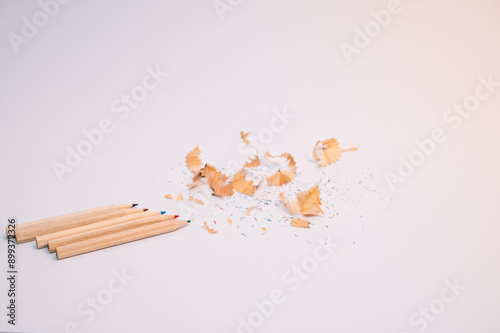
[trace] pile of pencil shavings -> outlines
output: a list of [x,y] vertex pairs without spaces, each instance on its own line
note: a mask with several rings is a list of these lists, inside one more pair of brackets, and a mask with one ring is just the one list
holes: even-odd
[[[257,189],[263,185],[268,186],[280,187],[293,181],[296,175],[296,162],[292,155],[286,152],[279,155],[271,155],[268,151],[260,157],[256,155],[250,158],[231,178],[211,164],[202,162],[200,148],[197,146],[186,155],[186,166],[193,174],[192,182],[187,185],[190,190],[200,186],[209,186],[215,196],[224,197],[233,196],[237,192],[250,196],[254,195]],[[310,222],[302,217],[324,214],[321,208],[321,202],[317,183],[315,186],[297,193],[296,198],[286,198],[286,194],[281,192],[276,200],[280,200],[287,211],[294,217],[291,221],[291,226],[299,228],[309,228]],[[342,149],[336,139],[331,138],[323,141],[317,141],[314,146],[312,155],[320,167],[324,167],[336,162],[340,159],[342,153],[350,151],[358,151],[357,147]],[[246,144],[250,144],[248,137],[249,133],[241,132],[241,138]],[[205,221],[205,228],[210,233],[218,232],[208,227]],[[274,169],[278,170],[266,174],[261,172]],[[182,194],[178,195],[177,201],[182,200]],[[173,199],[172,195],[168,194],[164,197]],[[198,200],[191,196],[189,200]],[[260,168],[259,172],[255,171]]]

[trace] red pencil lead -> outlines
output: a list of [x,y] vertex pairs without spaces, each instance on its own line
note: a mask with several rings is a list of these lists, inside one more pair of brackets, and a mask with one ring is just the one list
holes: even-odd
[[147,207],[146,209],[143,209],[144,212],[148,211]]
[[174,219],[179,217],[179,215],[174,215]]

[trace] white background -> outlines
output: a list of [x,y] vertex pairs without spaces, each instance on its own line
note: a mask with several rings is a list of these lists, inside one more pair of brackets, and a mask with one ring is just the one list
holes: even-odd
[[[24,22],[42,9],[36,1],[0,3],[0,133],[2,162],[0,166],[0,218],[5,226],[10,215],[23,222],[112,203],[138,202],[149,209],[178,209],[162,196],[184,190],[179,175],[185,154],[199,143],[207,160],[245,160],[237,151],[239,130],[258,132],[269,125],[274,109],[285,107],[297,117],[265,147],[277,154],[287,150],[295,156],[299,167],[311,168],[311,148],[317,140],[336,136],[344,147],[358,146],[361,151],[347,155],[326,172],[341,174],[351,168],[372,172],[379,185],[375,193],[385,200],[359,201],[356,209],[372,214],[358,218],[316,219],[317,223],[330,224],[331,236],[342,246],[293,293],[280,277],[290,268],[312,254],[317,242],[307,243],[288,229],[271,237],[245,237],[228,231],[210,235],[200,226],[212,216],[210,210],[200,212],[189,227],[170,234],[61,261],[30,243],[18,246],[18,325],[11,327],[1,311],[0,330],[30,332],[64,332],[67,322],[75,321],[83,332],[236,332],[237,318],[255,311],[254,301],[268,298],[272,289],[284,290],[286,299],[255,332],[417,332],[408,317],[440,296],[446,281],[456,278],[468,288],[428,326],[426,332],[500,332],[500,290],[498,205],[500,192],[498,131],[500,88],[455,130],[442,119],[446,110],[473,93],[480,75],[500,81],[499,3],[492,0],[466,1],[402,0],[402,10],[349,64],[338,46],[343,42],[352,44],[356,29],[373,20],[369,13],[388,8],[385,1],[244,1],[220,18],[211,1],[71,1],[15,53],[7,34],[20,34]],[[414,140],[428,138],[435,127],[444,128],[448,139],[393,192],[384,181],[384,172],[397,170],[400,155],[407,156],[416,148]],[[64,162],[67,146],[75,147],[84,137],[81,131],[96,128],[104,117],[113,120],[114,130],[60,183],[50,164]],[[147,67],[159,67],[170,75],[124,120],[111,110],[111,103],[143,81]],[[105,288],[115,272],[123,270],[136,278],[88,323],[76,313],[77,306]],[[5,313],[7,283],[0,279],[0,304]],[[0,258],[6,271],[6,241],[3,237]]]

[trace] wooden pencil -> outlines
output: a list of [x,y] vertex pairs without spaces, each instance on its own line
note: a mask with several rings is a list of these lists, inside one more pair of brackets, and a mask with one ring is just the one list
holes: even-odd
[[90,252],[118,245],[146,238],[174,231],[188,224],[191,221],[184,221],[174,220],[172,221],[160,222],[111,234],[83,241],[62,246],[56,248],[56,253],[58,260]]
[[[53,237],[48,240],[48,248],[51,253],[53,253],[57,247],[90,239],[122,231],[140,227],[159,222],[173,220],[179,215],[154,215],[156,216],[145,217],[129,221],[118,223],[117,219],[100,222],[77,228],[70,229],[60,232],[69,234],[68,236],[62,237]],[[37,237],[37,243],[38,241],[40,237]],[[131,216],[139,215],[138,213]]]
[[17,225],[16,227],[15,236],[18,243],[22,243],[35,240],[39,236],[50,233],[79,226],[113,218],[137,213],[145,211],[144,209],[129,208],[125,209],[117,209],[96,213],[77,215],[62,219],[58,218],[54,220],[46,219],[42,223],[38,222],[33,224],[29,223]]
[[152,216],[162,215],[165,212],[157,211],[146,211],[137,213],[109,219],[106,219],[76,227],[38,236],[36,238],[37,247],[42,248],[47,246],[49,240],[60,238],[62,238],[76,234],[85,232],[114,225],[128,222]]
[[[121,209],[134,208],[138,204],[113,204],[85,210],[43,219],[21,224],[16,226],[15,231],[15,236],[18,243],[22,243],[35,240],[30,236],[25,237],[24,231],[28,230],[28,236],[29,234],[29,230],[33,230],[38,227],[44,224],[49,223],[57,223],[64,220],[74,218],[85,216],[89,216],[101,214],[105,212],[110,211]],[[17,235],[20,231],[21,235],[20,240],[18,239]],[[5,228],[8,235],[9,235],[9,229]]]

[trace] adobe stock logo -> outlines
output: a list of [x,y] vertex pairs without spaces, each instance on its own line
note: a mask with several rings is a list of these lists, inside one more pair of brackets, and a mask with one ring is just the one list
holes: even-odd
[[[100,120],[96,128],[86,129],[82,131],[84,138],[80,140],[75,146],[66,145],[66,156],[62,162],[56,161],[51,162],[51,166],[59,182],[62,182],[65,174],[71,174],[95,149],[103,143],[106,137],[115,130],[117,121],[110,118],[106,117]],[[132,110],[137,109],[144,100],[156,89],[164,82],[165,78],[169,76],[169,73],[162,71],[159,64],[154,67],[148,66],[144,69],[146,73],[143,77],[141,83],[134,85],[128,93],[123,93],[111,103],[110,109],[112,113],[116,114],[119,120],[123,120],[129,117]]]
[[[334,242],[329,238],[325,241],[319,238],[317,240],[318,243],[313,251],[313,254],[304,258],[300,264],[294,264],[282,274],[282,282],[287,285],[289,292],[294,292],[298,290],[304,281],[308,280],[318,269],[320,265],[329,259],[336,249],[340,248],[340,244]],[[238,333],[254,333],[256,329],[262,326],[267,318],[271,317],[274,313],[277,306],[283,304],[287,298],[287,291],[279,288],[271,290],[267,299],[259,300],[254,301],[255,310],[251,311],[246,317],[238,316],[236,331]]]
[[[430,137],[414,141],[416,148],[411,151],[406,157],[402,155],[398,155],[399,164],[394,172],[390,171],[386,171],[384,175],[387,184],[392,191],[396,190],[396,184],[404,182],[415,173],[418,167],[422,166],[427,160],[432,155],[437,151],[439,146],[448,140],[447,132],[452,130],[446,130],[442,127],[436,127],[431,132]],[[478,83],[473,92],[464,98],[461,103],[456,103],[445,111],[442,116],[443,121],[453,130],[457,130],[461,127],[464,120],[469,118],[479,109],[480,105],[492,96],[500,86],[500,81],[495,81],[490,73],[487,77],[483,76],[478,77]]]
[[392,22],[393,16],[400,14],[404,10],[399,0],[390,0],[387,5],[387,9],[383,9],[379,11],[372,11],[370,15],[374,18],[365,24],[363,29],[357,27],[353,28],[355,33],[352,44],[343,41],[339,46],[347,62],[351,64],[353,55],[360,54],[362,50],[368,47],[373,39],[377,37],[381,34],[383,28],[387,27]]
[[71,0],[49,0],[45,1],[39,1],[38,3],[41,9],[33,14],[30,21],[25,15],[21,19],[23,24],[20,33],[10,32],[6,35],[15,53],[19,53],[21,44],[22,45],[28,44],[28,42],[38,35],[39,31],[49,23],[50,19],[55,17],[60,12],[60,5],[68,4]]
[[[439,297],[437,297],[428,302],[425,306],[419,307],[418,310],[411,313],[408,319],[409,325],[419,333],[425,332],[432,323],[436,322],[439,317],[446,311],[451,304],[457,301],[457,300],[467,288],[467,287],[459,282],[456,276],[451,283],[448,279],[444,281],[445,286],[441,291]],[[407,330],[399,332],[402,333],[411,333]]]

